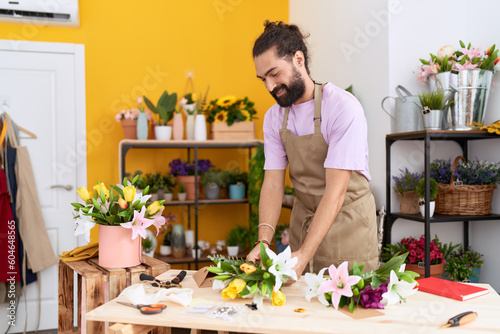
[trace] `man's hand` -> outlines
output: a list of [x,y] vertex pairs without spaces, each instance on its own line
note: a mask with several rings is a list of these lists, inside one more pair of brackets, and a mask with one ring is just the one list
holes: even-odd
[[[261,262],[260,247],[260,243],[253,248],[247,256],[247,260],[252,262],[256,264],[258,264]],[[269,247],[265,244],[264,243],[264,247],[268,248]]]
[[[291,258],[295,257],[299,258],[297,263],[293,268],[294,272],[295,271],[297,276],[297,280],[299,280],[302,274],[309,262],[300,252],[300,250],[296,252],[292,252],[291,257]],[[297,282],[291,279],[284,284],[285,286],[289,286]]]

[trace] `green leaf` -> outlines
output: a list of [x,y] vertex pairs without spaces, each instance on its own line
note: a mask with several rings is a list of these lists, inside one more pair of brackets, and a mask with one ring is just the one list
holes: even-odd
[[236,274],[237,273],[233,271],[233,267],[234,268],[231,264],[229,264],[223,261],[221,261],[220,264],[221,264],[221,268],[226,272],[232,273]]
[[79,203],[71,203],[71,204],[75,209],[77,212],[80,208],[84,208],[85,206]]
[[374,275],[372,278],[372,281],[371,286],[373,290],[374,290],[379,287],[382,283],[378,277]]
[[206,267],[207,271],[218,274],[224,272],[224,270],[218,267],[214,266],[211,266],[207,268]]
[[148,108],[154,113],[158,113],[156,108],[150,100],[145,96],[143,96],[144,101]]
[[270,278],[265,280],[265,284],[267,285],[267,290],[269,299],[272,299],[272,295],[274,286],[273,278],[271,276]]
[[101,198],[101,202],[104,206],[105,200],[105,196],[103,190],[99,190],[100,200]]
[[126,211],[122,211],[117,214],[117,216],[124,217],[124,218],[129,216],[129,214],[128,210],[124,210]]
[[465,44],[460,40],[459,42],[462,48],[465,48]]
[[100,211],[101,206],[94,197],[93,199],[92,197],[92,203],[93,203],[95,208]]
[[111,185],[111,188],[115,190],[116,192],[117,190],[117,193],[123,197],[124,197],[124,194],[122,189],[114,185]]
[[421,63],[425,65],[430,65],[430,62],[426,60],[422,59],[420,59]]
[[266,251],[266,249],[263,242],[261,240],[260,245],[260,250],[262,264],[263,263],[266,267],[267,270],[269,268],[268,265],[270,261],[272,266],[272,261],[268,255]]
[[349,305],[349,309],[352,314],[354,311],[354,298],[351,298],[350,304]]
[[226,274],[224,275],[218,275],[214,277],[214,279],[221,280],[226,280],[234,277],[231,275]]
[[135,183],[136,183],[139,177],[139,175],[136,175],[131,182],[133,186]]
[[147,185],[145,189],[144,189],[142,194],[145,195],[147,195],[150,187],[148,184],[148,187]]
[[258,289],[258,284],[256,284],[258,283],[254,284],[251,286],[250,293],[251,294],[255,293]]

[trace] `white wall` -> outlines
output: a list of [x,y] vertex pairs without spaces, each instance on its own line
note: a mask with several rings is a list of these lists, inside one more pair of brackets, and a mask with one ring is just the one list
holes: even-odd
[[[309,43],[312,58],[311,67],[312,77],[320,81],[329,81],[341,87],[354,86],[354,92],[364,107],[369,129],[370,171],[373,179],[371,186],[378,208],[385,204],[385,135],[394,131],[394,122],[380,107],[381,100],[388,95],[395,96],[395,88],[399,83],[415,94],[429,88],[415,81],[420,58],[426,59],[444,45],[449,44],[459,47],[459,39],[484,48],[495,43],[500,44],[497,39],[500,23],[496,16],[500,9],[500,2],[481,0],[475,2],[473,6],[466,6],[466,0],[444,0],[440,1],[424,0],[380,0],[368,1],[316,0],[310,1],[290,0],[290,22],[297,24],[310,34]],[[500,235],[500,222],[470,222],[470,244],[477,250],[485,255],[485,265],[481,274],[481,281],[489,283],[500,291],[500,259],[495,256],[498,250],[497,241]],[[407,167],[413,171],[423,171],[423,142],[398,142],[393,145],[392,154],[391,175],[397,175],[399,168]],[[438,235],[442,242],[463,242],[462,222],[431,224],[431,233]],[[499,161],[498,142],[494,140],[472,142],[469,148],[469,157]],[[418,236],[424,233],[424,226],[420,223],[398,220],[394,225],[392,231],[393,242],[407,236]],[[452,142],[433,142],[431,148],[431,159],[442,158],[453,158],[461,153],[459,146]],[[496,92],[500,84],[500,76],[496,75],[492,88],[485,122],[490,123],[500,118],[500,97]],[[500,198],[497,190],[494,199],[493,212],[500,212]],[[399,201],[393,195],[392,208],[398,207]]]

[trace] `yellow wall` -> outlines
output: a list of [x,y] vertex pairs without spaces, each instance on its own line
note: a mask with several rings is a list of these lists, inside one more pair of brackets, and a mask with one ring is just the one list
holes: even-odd
[[[121,126],[113,120],[119,109],[136,107],[135,97],[145,95],[155,102],[164,90],[180,94],[184,93],[186,69],[194,70],[194,82],[196,91],[204,91],[210,85],[209,99],[231,94],[241,97],[247,96],[253,101],[258,112],[257,137],[262,139],[262,123],[265,112],[274,101],[262,84],[256,79],[251,51],[255,39],[262,32],[264,19],[288,21],[288,0],[214,0],[126,1],[120,0],[92,1],[80,1],[80,28],[41,27],[30,25],[0,24],[0,39],[77,43],[85,45],[87,126],[87,147],[88,187],[94,186],[96,179],[108,184],[118,183],[118,143],[123,137]],[[222,238],[233,224],[247,225],[248,205],[202,207],[200,214],[200,238],[213,242]],[[145,172],[168,171],[168,162],[177,156],[185,157],[184,151],[174,152],[178,156],[164,155],[165,151],[145,150],[141,152],[130,152],[127,158],[127,171],[132,172],[139,168]],[[201,158],[209,158],[220,168],[244,164],[246,153],[236,150],[222,152],[211,150],[202,153]],[[186,214],[172,209],[176,213],[181,213],[181,221],[185,221]]]

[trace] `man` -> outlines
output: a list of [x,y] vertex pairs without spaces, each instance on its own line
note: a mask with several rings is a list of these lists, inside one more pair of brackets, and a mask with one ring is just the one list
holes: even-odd
[[[298,262],[294,269],[299,277],[304,270],[317,272],[322,268],[348,261],[351,269],[354,261],[365,266],[366,270],[377,269],[378,262],[375,202],[368,185],[370,178],[368,163],[367,125],[361,105],[351,94],[329,83],[323,84],[315,83],[309,75],[308,62],[308,52],[303,35],[297,26],[283,23],[266,21],[264,31],[254,44],[253,55],[257,76],[278,103],[270,108],[264,117],[265,161],[265,173],[259,205],[259,240],[267,244],[271,241],[279,218],[284,190],[285,171],[288,163],[291,180],[296,192],[290,223],[290,245],[294,256],[298,256]],[[259,244],[246,257],[252,261],[260,260]]]

